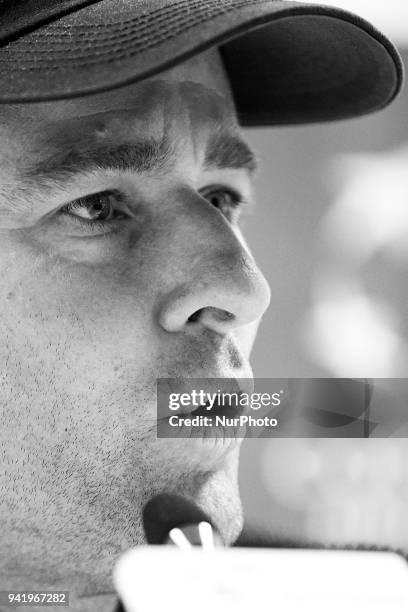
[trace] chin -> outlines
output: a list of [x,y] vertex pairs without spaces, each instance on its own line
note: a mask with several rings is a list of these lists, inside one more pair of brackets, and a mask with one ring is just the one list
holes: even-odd
[[242,529],[243,523],[243,519],[242,506],[239,493],[238,484],[238,456],[231,458],[225,468],[214,473],[201,489],[199,493],[196,497],[196,501],[209,517],[213,523],[218,529],[226,545],[232,544],[238,537]]

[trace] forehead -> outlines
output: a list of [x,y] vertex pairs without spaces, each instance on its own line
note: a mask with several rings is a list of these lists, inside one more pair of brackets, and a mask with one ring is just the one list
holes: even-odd
[[210,129],[238,130],[233,100],[229,85],[218,51],[212,50],[187,61],[168,71],[142,82],[111,91],[70,100],[17,106],[4,109],[2,125],[13,135],[13,140],[30,141],[41,148],[45,146],[80,146],[81,142],[87,143],[88,139],[126,141],[134,135],[161,138],[165,137],[173,141],[187,136],[195,140]]

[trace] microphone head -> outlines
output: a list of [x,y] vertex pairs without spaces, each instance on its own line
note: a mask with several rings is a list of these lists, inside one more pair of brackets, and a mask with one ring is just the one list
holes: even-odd
[[168,535],[171,530],[176,527],[182,527],[188,525],[196,525],[204,521],[213,524],[208,516],[193,502],[179,495],[164,493],[153,497],[145,506],[143,512],[143,524],[147,540],[149,544],[162,544],[168,539]]

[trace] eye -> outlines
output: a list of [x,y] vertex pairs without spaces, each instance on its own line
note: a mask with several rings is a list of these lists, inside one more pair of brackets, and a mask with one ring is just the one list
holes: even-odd
[[60,213],[76,218],[79,221],[90,224],[98,222],[103,223],[130,216],[124,213],[123,206],[124,196],[120,192],[114,191],[105,191],[98,193],[92,194],[78,199],[69,203],[60,209]]
[[230,220],[234,220],[239,214],[239,209],[244,203],[244,198],[237,192],[229,188],[220,186],[216,186],[203,190],[201,194],[210,204],[217,208]]

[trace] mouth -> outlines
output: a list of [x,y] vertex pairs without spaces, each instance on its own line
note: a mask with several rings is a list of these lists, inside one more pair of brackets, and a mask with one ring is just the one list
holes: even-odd
[[209,416],[209,410],[213,416],[237,417],[244,414],[248,411],[245,406],[241,406],[238,402],[219,402],[215,401],[211,406],[209,402],[205,403],[207,404],[202,405],[190,412],[183,414],[191,416],[192,418],[197,417],[204,417]]
[[[165,405],[165,414],[159,410],[160,401],[158,400],[158,412],[157,433],[158,437],[172,438],[223,439],[235,439],[245,437],[246,429],[245,418],[249,411],[247,398],[253,389],[253,379],[193,379],[177,381],[167,379],[166,383],[170,386],[171,391],[164,400],[162,394],[162,407]],[[167,399],[180,398],[180,405],[169,402],[165,404]],[[158,398],[161,397],[158,383]],[[173,390],[178,387],[178,392]]]

